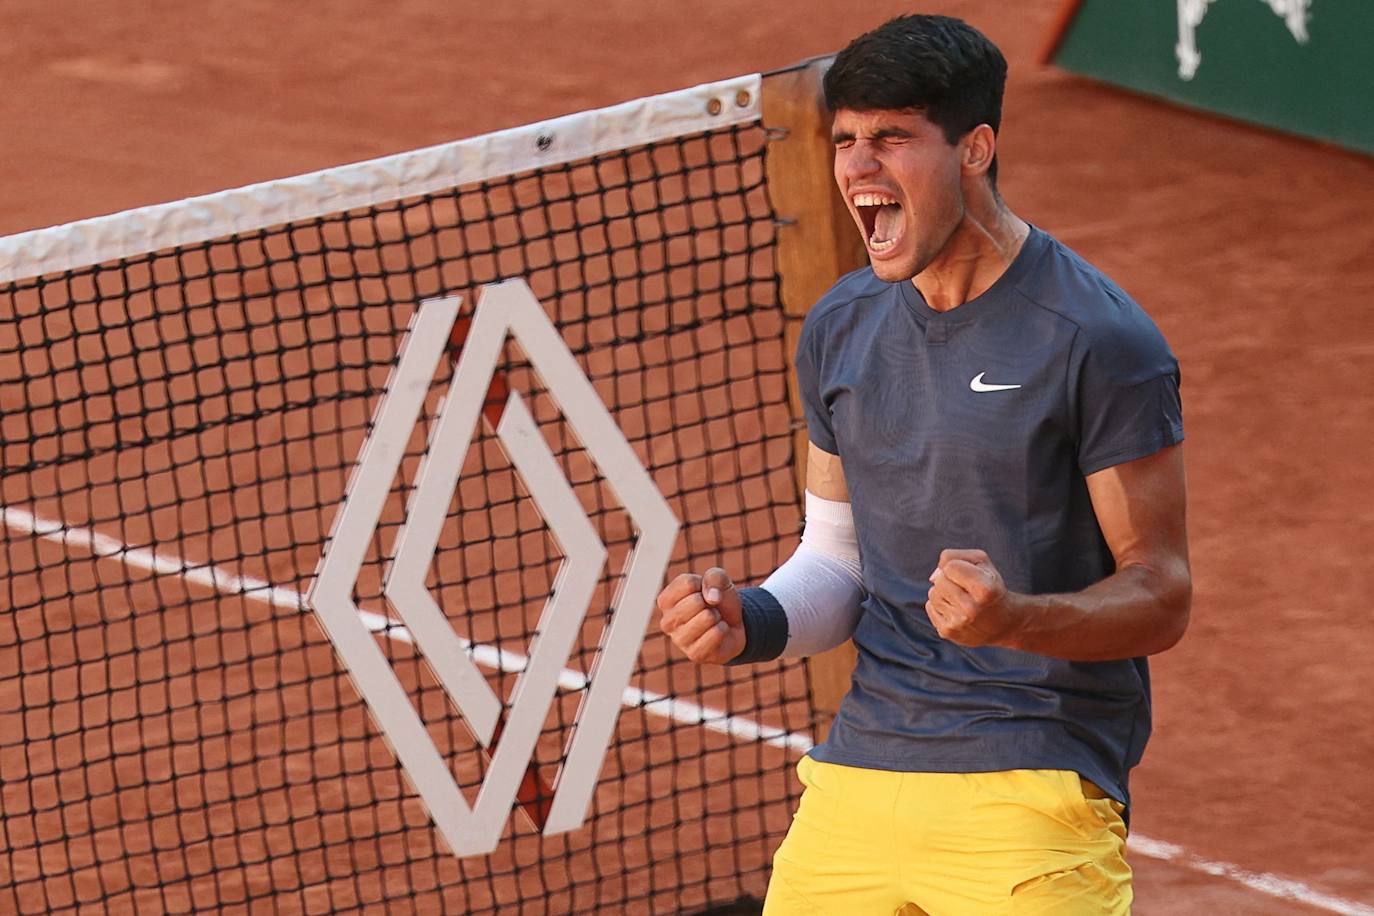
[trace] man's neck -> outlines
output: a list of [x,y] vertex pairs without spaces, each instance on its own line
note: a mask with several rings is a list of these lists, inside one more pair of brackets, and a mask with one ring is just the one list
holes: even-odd
[[999,197],[994,194],[980,201],[981,206],[970,205],[938,257],[912,280],[929,307],[937,311],[948,311],[986,292],[1007,269],[1020,251],[1030,231],[1030,226],[1009,210]]

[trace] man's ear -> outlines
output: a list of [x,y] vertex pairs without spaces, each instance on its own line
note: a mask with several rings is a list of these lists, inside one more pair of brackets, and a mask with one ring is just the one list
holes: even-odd
[[996,135],[988,124],[979,124],[964,135],[960,142],[961,152],[961,167],[965,175],[973,176],[985,174],[992,163],[996,150]]

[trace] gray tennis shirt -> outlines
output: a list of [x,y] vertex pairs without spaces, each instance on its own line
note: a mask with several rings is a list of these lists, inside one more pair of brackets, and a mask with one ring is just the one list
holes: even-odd
[[854,637],[859,657],[852,684],[826,740],[811,755],[825,762],[904,771],[969,772],[1041,767],[1076,771],[1125,804],[1128,770],[1139,761],[1151,727],[1148,667],[1144,658],[1083,664],[995,647],[965,648],[939,637],[924,611],[930,576],[944,547],[985,549],[1011,589],[1025,594],[1079,591],[1115,571],[1091,504],[1084,476],[1183,441],[1177,362],[1154,323],[1119,287],[1049,235],[1033,228],[1019,255],[990,290],[946,313],[933,311],[911,282],[885,283],[866,268],[843,277],[808,314],[799,343],[797,368],[811,441],[842,459],[855,517],[867,596]]

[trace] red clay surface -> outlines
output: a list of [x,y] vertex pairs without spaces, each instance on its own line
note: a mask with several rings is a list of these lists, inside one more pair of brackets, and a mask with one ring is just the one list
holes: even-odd
[[[1032,62],[1058,1],[941,0],[921,9],[962,15],[991,34],[1013,64],[1003,131],[1001,187],[1011,206],[1104,268],[1155,316],[1183,362],[1196,594],[1193,627],[1182,645],[1155,661],[1156,733],[1135,782],[1135,830],[1201,857],[1305,882],[1321,892],[1374,906],[1374,777],[1374,714],[1366,698],[1372,678],[1374,513],[1374,388],[1374,160],[1179,109],[1038,67]],[[664,8],[620,0],[579,8],[556,4],[335,3],[328,16],[262,0],[223,3],[63,4],[9,0],[0,18],[8,49],[0,59],[0,173],[5,180],[0,232],[16,231],[370,157],[796,61],[829,50],[906,5],[817,2],[698,3]],[[1139,914],[1307,912],[1231,882],[1137,856]]]

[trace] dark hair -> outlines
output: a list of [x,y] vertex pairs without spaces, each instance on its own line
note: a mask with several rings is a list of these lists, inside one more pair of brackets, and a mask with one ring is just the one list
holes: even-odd
[[[995,133],[999,130],[1007,64],[1001,52],[986,36],[958,18],[931,15],[902,15],[851,41],[835,58],[823,81],[826,104],[831,111],[842,109],[857,111],[917,109],[943,131],[951,145],[977,125],[987,123]],[[995,155],[988,176],[995,183],[997,162]]]

